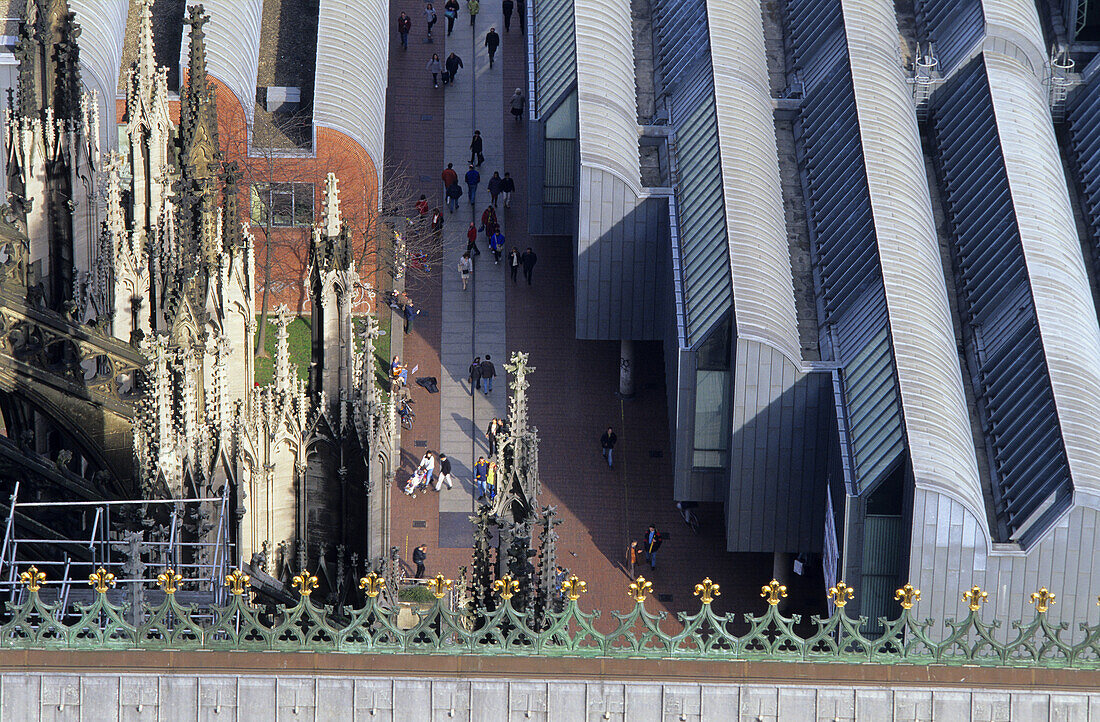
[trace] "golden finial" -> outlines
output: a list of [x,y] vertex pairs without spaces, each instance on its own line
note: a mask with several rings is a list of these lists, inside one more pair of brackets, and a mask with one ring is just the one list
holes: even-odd
[[515,580],[509,574],[493,582],[492,590],[498,594],[502,599],[507,600],[511,599],[519,590],[519,582]]
[[636,602],[640,603],[644,602],[648,594],[652,593],[653,586],[651,582],[640,576],[628,586],[628,593]]
[[904,587],[897,589],[895,593],[895,600],[900,601],[900,606],[904,609],[911,609],[914,603],[920,600],[921,596],[920,590],[907,583]]
[[182,576],[169,567],[165,571],[158,575],[156,581],[166,594],[171,595],[177,591],[178,585],[182,580]]
[[853,599],[855,595],[854,590],[843,581],[839,581],[836,585],[830,588],[827,593],[832,599],[835,606],[841,608],[845,606],[847,602]]
[[306,569],[301,573],[292,577],[292,586],[299,590],[300,596],[305,597],[309,597],[313,589],[317,588],[318,584],[318,579],[315,575],[311,575]]
[[98,593],[103,594],[107,592],[109,587],[115,586],[115,575],[106,571],[102,566],[96,572],[89,576],[89,585],[93,586]]
[[571,601],[575,601],[579,599],[582,594],[587,592],[587,586],[586,582],[580,579],[577,575],[573,574],[561,583],[561,589]]
[[30,568],[20,574],[20,582],[27,586],[28,590],[32,592],[37,592],[46,579],[45,573],[40,571],[33,564]]
[[1050,605],[1055,603],[1056,594],[1050,592],[1044,587],[1037,592],[1031,594],[1030,602],[1035,604],[1037,612],[1044,613],[1048,611]]
[[713,599],[720,595],[720,585],[714,583],[707,577],[700,583],[695,585],[694,590],[694,595],[700,598],[703,604],[708,605],[712,603]]
[[241,572],[241,570],[236,569],[226,576],[224,586],[229,586],[231,594],[238,596],[242,595],[250,582],[250,576]]
[[425,585],[436,599],[442,599],[453,586],[453,581],[445,578],[442,574],[437,574],[435,578],[428,581]]
[[976,585],[962,595],[963,600],[968,602],[970,611],[977,611],[980,609],[982,602],[988,599],[988,593],[984,591]]
[[371,598],[377,597],[384,588],[386,584],[384,579],[374,572],[370,572],[368,575],[360,579],[359,585],[360,589],[364,589],[367,596]]
[[774,606],[778,605],[781,599],[787,597],[787,586],[779,584],[777,580],[773,579],[769,584],[762,587],[761,597],[766,599],[769,605]]

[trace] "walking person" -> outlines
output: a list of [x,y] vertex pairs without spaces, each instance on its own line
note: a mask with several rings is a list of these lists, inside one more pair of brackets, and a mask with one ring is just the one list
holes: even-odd
[[480,8],[479,0],[467,0],[467,10],[470,17],[470,25],[473,27]]
[[470,205],[473,206],[476,202],[476,193],[477,187],[480,181],[480,175],[471,162],[468,170],[465,175],[465,182],[466,182],[470,198]]
[[528,285],[532,285],[532,272],[534,267],[537,262],[537,256],[532,249],[529,246],[521,256],[521,261],[523,268],[524,276],[527,281]]
[[452,34],[454,23],[457,17],[460,6],[459,5],[458,0],[447,0],[444,6],[444,13],[447,20],[447,37]]
[[427,39],[430,43],[432,39],[432,29],[437,20],[436,12],[433,7],[432,3],[427,3],[425,7],[424,13],[427,25]]
[[397,21],[397,29],[399,33],[401,44],[403,49],[407,50],[408,44],[408,36],[411,30],[411,19],[405,12],[401,12]]
[[481,227],[478,229],[486,232],[486,241],[492,234],[493,228],[497,223],[497,218],[495,210],[492,205],[488,205],[481,215]]
[[516,7],[519,22],[522,27],[525,23],[525,19],[526,5],[527,0],[518,0]]
[[503,0],[502,7],[505,31],[508,32],[510,28],[511,17],[513,12],[514,4],[513,0]]
[[642,547],[638,541],[634,540],[630,544],[628,548],[628,553],[629,573],[631,580],[636,578],[635,570],[636,564],[640,562],[642,558]]
[[482,381],[482,386],[487,396],[492,390],[492,382],[496,374],[495,366],[491,360],[491,356],[487,353],[480,365],[480,374]]
[[498,197],[501,191],[503,180],[500,176],[498,171],[494,171],[492,176],[487,183],[487,189],[490,194],[492,206],[497,208]]
[[498,224],[495,228],[494,233],[490,236],[489,245],[490,249],[493,253],[495,260],[495,264],[499,265],[503,251],[505,242],[505,236],[500,232]]
[[448,56],[445,62],[446,75],[444,77],[444,83],[448,82],[453,85],[455,81],[458,70],[464,66],[460,57],[453,52],[448,55]]
[[435,461],[434,456],[431,451],[426,451],[418,467],[418,472],[423,472],[423,479],[422,484],[426,489],[434,477]]
[[504,203],[504,208],[509,208],[512,195],[515,191],[515,186],[514,179],[512,179],[509,172],[505,172],[503,179],[502,179],[500,192]]
[[445,190],[451,186],[458,183],[458,176],[453,167],[453,163],[448,163],[446,167],[441,174],[441,179]]
[[490,501],[494,501],[497,493],[497,488],[499,479],[498,468],[495,461],[489,460],[488,465],[486,484]]
[[477,238],[477,229],[472,221],[467,232],[468,243],[466,251],[468,255],[480,255],[480,251],[477,246],[476,242]]
[[427,70],[431,73],[433,85],[435,88],[439,88],[439,75],[442,71],[442,64],[438,54],[433,54],[431,59],[427,63]]
[[486,489],[489,468],[489,464],[484,456],[479,456],[474,467],[474,481],[477,497],[479,500],[487,496],[487,487]]
[[481,385],[481,370],[480,372],[481,361],[480,357],[475,357],[468,370],[468,378],[471,385],[471,395],[473,395],[475,389],[480,391]]
[[617,437],[610,425],[602,436],[600,440],[603,456],[608,464],[609,468],[613,468],[613,449],[617,441]]
[[439,492],[443,484],[446,483],[448,489],[452,489],[454,480],[451,463],[448,457],[444,454],[440,453],[439,458],[439,475],[435,487],[435,491]]
[[500,35],[495,31],[495,27],[491,27],[485,37],[484,44],[488,51],[490,65],[490,69],[493,67],[494,63],[495,54],[500,44]]
[[468,251],[461,256],[457,266],[461,276],[463,289],[465,291],[467,291],[469,278],[472,271],[472,260]]
[[502,420],[498,418],[492,418],[486,431],[486,435],[489,446],[489,456],[496,456],[498,445],[499,435],[503,432],[504,424]]
[[419,217],[422,217],[428,214],[429,208],[429,203],[425,194],[421,194],[415,205]]
[[475,130],[470,144],[471,154],[469,164],[473,165],[476,158],[478,168],[484,162],[483,149],[483,140],[479,130]]
[[517,274],[520,264],[520,255],[517,249],[513,247],[510,252],[509,257],[508,264],[511,274],[511,279],[514,285],[517,283]]
[[413,561],[416,566],[414,578],[417,579],[424,579],[426,572],[425,568],[426,556],[426,545],[422,544],[414,549],[413,557]]
[[510,112],[514,117],[517,124],[521,121],[526,104],[526,99],[521,89],[520,88],[516,88],[510,100]]
[[447,201],[447,206],[453,214],[457,209],[459,200],[463,192],[457,180],[455,182],[446,188],[445,193]]
[[650,523],[645,539],[645,552],[647,561],[654,571],[656,567],[657,553],[663,541],[661,536],[654,525]]

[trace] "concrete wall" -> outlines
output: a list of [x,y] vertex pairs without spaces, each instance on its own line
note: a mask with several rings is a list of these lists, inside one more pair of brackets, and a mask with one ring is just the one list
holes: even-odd
[[104,673],[77,675],[8,673],[0,676],[0,715],[6,720],[327,720],[569,720],[693,721],[710,720],[885,720],[1100,720],[1100,693],[1017,689],[975,690],[959,688],[840,686],[652,682],[461,679],[433,675],[387,679],[343,676],[155,675]]

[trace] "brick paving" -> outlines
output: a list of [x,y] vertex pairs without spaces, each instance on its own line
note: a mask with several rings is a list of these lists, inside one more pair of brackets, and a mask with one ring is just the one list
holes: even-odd
[[[609,611],[628,609],[626,551],[630,538],[640,538],[650,522],[666,535],[656,571],[639,570],[654,582],[656,598],[646,605],[651,611],[697,610],[691,588],[706,576],[722,585],[723,595],[715,604],[716,611],[763,611],[759,588],[773,577],[772,554],[727,554],[719,505],[701,508],[702,534],[694,535],[674,508],[667,414],[660,344],[638,344],[635,398],[618,399],[618,343],[579,341],[574,336],[572,239],[528,235],[526,212],[526,122],[515,125],[506,105],[514,87],[527,89],[524,41],[515,16],[510,33],[502,34],[501,65],[504,169],[512,172],[518,187],[511,209],[502,212],[510,246],[533,247],[538,255],[533,286],[506,284],[507,349],[529,351],[535,371],[531,378],[531,420],[540,432],[541,504],[556,504],[561,518],[559,561],[589,582],[583,607],[605,609],[601,627],[611,622]],[[387,160],[408,166],[412,173],[428,177],[427,190],[436,190],[444,161],[441,143],[424,141],[442,137],[443,89],[432,89],[424,66],[445,31],[443,19],[436,27],[437,43],[425,46],[422,15],[405,3],[392,2],[392,19],[404,9],[415,21],[407,52],[402,50],[393,32],[387,119]],[[430,395],[415,387],[417,425],[402,436],[403,466],[391,495],[391,541],[408,561],[416,544],[428,544],[428,574],[441,572],[454,579],[471,558],[467,549],[442,549],[437,546],[439,500],[433,493],[412,500],[399,491],[425,449],[437,449],[439,431],[430,421],[439,418],[439,394]],[[437,280],[416,299],[425,313],[405,342],[405,359],[421,366],[418,375],[439,375],[441,283]],[[786,580],[792,591],[791,606],[806,609],[820,593],[820,576]],[[600,455],[598,438],[608,424],[619,434],[615,470],[609,470]],[[447,103],[460,102],[460,89],[448,89]],[[489,26],[479,18],[478,27],[481,35]],[[472,65],[464,54],[468,81]],[[469,24],[463,10],[457,23]]]

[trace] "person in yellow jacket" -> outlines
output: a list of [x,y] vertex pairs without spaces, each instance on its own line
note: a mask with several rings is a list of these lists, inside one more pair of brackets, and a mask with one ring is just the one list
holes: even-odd
[[470,17],[470,22],[471,26],[474,26],[476,18],[480,8],[479,0],[468,0],[466,5],[468,13]]
[[487,481],[488,493],[490,500],[494,500],[497,492],[498,474],[497,466],[495,461],[490,461],[488,467]]

